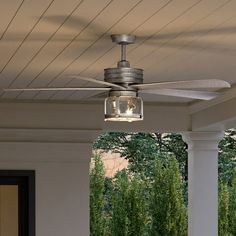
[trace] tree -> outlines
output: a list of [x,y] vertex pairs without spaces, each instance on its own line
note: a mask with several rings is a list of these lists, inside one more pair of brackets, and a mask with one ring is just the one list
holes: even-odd
[[105,176],[103,163],[100,156],[96,153],[93,158],[94,160],[94,167],[91,169],[90,174],[90,235],[93,236],[103,236],[104,234],[104,228],[105,224],[104,217],[104,210],[103,212],[104,206],[104,182]]
[[113,187],[113,178],[105,177],[104,188],[104,209],[105,227],[105,236],[109,236],[112,235],[111,229],[112,213],[112,205]]
[[114,182],[114,189],[112,199],[112,211],[111,228],[112,236],[127,236],[128,234],[128,227],[127,206],[128,186],[129,185],[128,180],[128,176],[126,172],[122,171],[118,173]]
[[129,168],[132,172],[137,173],[145,173],[150,176],[152,174],[153,164],[155,159],[159,152],[158,145],[157,147],[156,142],[151,133],[122,133],[112,132],[110,133],[106,133],[100,136],[94,144],[94,148],[101,149],[106,152],[111,150],[112,151],[118,153],[129,161]]
[[154,164],[156,158],[161,158],[163,159],[170,155],[175,155],[180,164],[180,168],[182,173],[187,181],[187,145],[183,141],[181,135],[177,134],[147,133],[127,133],[111,132],[109,133],[105,133],[98,138],[94,144],[94,149],[100,149],[106,152],[111,151],[118,153],[129,161],[129,167],[130,171],[137,173],[144,173],[148,177],[152,177]]
[[169,155],[167,156],[174,155],[179,164],[180,171],[185,181],[187,181],[188,177],[188,165],[187,150],[188,146],[187,145],[183,140],[181,135],[180,134],[172,133],[168,133],[166,134],[162,134],[162,138],[160,143],[161,143],[163,151]]
[[111,220],[112,236],[143,236],[145,232],[146,228],[148,211],[147,206],[147,200],[145,197],[145,187],[146,183],[137,175],[133,176],[129,176],[126,171],[117,172],[117,176],[115,177],[114,184],[112,202],[112,218]]
[[165,236],[167,233],[165,226],[163,224],[166,218],[166,211],[168,207],[167,199],[164,197],[166,197],[167,189],[167,179],[165,179],[165,172],[163,168],[163,164],[160,160],[156,160],[154,174],[154,179],[152,195],[150,205],[150,211],[152,219],[151,231],[151,235],[156,236],[161,236],[161,235]]
[[235,129],[232,129],[225,131],[225,135],[222,141],[220,142],[219,147],[219,180],[225,182],[225,183],[229,183],[231,182],[234,170],[236,167],[236,158],[235,160],[236,154],[236,133]]
[[229,206],[229,228],[232,235],[236,235],[236,223],[235,225],[236,219],[236,167],[233,172],[233,174],[232,183],[230,187]]
[[[121,236],[143,235],[145,230],[148,235],[161,236],[183,236],[187,234],[187,218],[186,209],[183,199],[183,191],[186,198],[187,194],[187,145],[183,141],[181,135],[177,134],[155,133],[113,133],[102,134],[94,144],[94,148],[100,149],[103,151],[111,151],[120,153],[122,157],[126,158],[129,162],[128,171],[123,171],[117,174],[115,178],[109,179],[105,178],[104,201],[97,209],[102,209],[101,205],[103,205],[103,215],[106,220],[105,235]],[[225,136],[219,145],[219,179],[220,183],[219,194],[219,234],[223,236],[236,235],[236,157],[236,131],[232,129],[225,132]],[[149,213],[145,214],[145,207],[150,204]],[[93,227],[99,232],[98,226]],[[101,223],[103,230],[104,228],[104,222]],[[102,200],[98,197],[98,201]]]
[[182,236],[187,235],[186,231],[187,227],[186,216],[186,208],[185,208],[182,190],[183,190],[182,178],[181,177],[177,160],[173,156],[166,161],[157,160],[155,167],[155,177],[153,185],[153,189],[150,208],[152,217],[151,235],[156,236],[170,236],[168,235],[177,236]]
[[218,207],[219,205],[218,210],[219,213],[218,218],[219,218],[218,222],[219,232],[219,236],[224,236],[229,235],[228,226],[229,228],[229,193],[227,184],[221,182],[220,185],[219,191],[219,195],[218,202],[219,200]]
[[145,197],[145,187],[146,183],[137,175],[134,175],[130,181],[128,190],[127,201],[127,206],[128,228],[128,235],[131,236],[142,236],[144,235],[147,223],[148,215],[147,203],[147,199]]
[[[138,173],[142,172],[148,177],[153,177],[153,169],[155,158],[165,158],[170,155],[175,155],[175,156],[179,163],[181,173],[185,181],[185,197],[187,190],[188,170],[187,157],[187,144],[182,139],[181,134],[169,133],[126,133],[112,132],[110,133],[105,133],[99,137],[94,144],[94,148],[100,149],[104,151],[111,151],[120,153],[122,157],[126,158],[129,162],[129,167],[130,171]],[[231,182],[233,171],[236,166],[236,133],[235,129],[226,130],[224,138],[219,145],[219,181]]]

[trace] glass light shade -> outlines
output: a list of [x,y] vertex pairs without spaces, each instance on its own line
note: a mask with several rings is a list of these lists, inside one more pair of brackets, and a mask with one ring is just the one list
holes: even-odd
[[105,121],[129,121],[127,122],[138,121],[143,120],[143,102],[141,98],[140,97],[128,96],[112,96],[105,99]]

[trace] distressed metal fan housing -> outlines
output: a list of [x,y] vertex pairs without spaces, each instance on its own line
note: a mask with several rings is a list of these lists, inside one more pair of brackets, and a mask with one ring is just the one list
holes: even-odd
[[138,97],[138,90],[131,86],[135,84],[143,84],[143,71],[144,70],[130,67],[130,63],[126,59],[126,46],[135,42],[135,35],[124,35],[111,35],[112,41],[120,45],[121,47],[121,58],[118,62],[116,68],[110,68],[104,69],[104,80],[107,82],[123,86],[121,89],[116,87],[112,88],[109,93],[109,97],[105,99],[105,120],[108,121],[130,121],[128,122],[143,120],[143,103],[142,98]]
[[[193,80],[169,82],[165,82],[143,83],[143,69],[132,68],[126,58],[126,46],[135,42],[135,35],[130,35],[123,34],[119,35],[111,35],[112,41],[121,46],[121,57],[117,64],[117,67],[104,69],[104,81],[98,80],[93,78],[83,77],[76,75],[68,76],[68,78],[76,79],[94,83],[101,85],[100,87],[53,87],[15,88],[7,88],[2,91],[85,91],[87,90],[100,91],[101,93],[108,92],[108,96],[105,100],[105,120],[108,121],[130,121],[128,122],[143,120],[143,102],[139,94],[145,93],[157,95],[162,95],[195,99],[210,100],[222,94],[218,92],[205,91],[205,89],[216,89],[229,88],[230,84],[226,81],[217,79],[199,80]],[[204,89],[204,92],[200,90]]]
[[[121,47],[121,58],[118,62],[116,68],[110,68],[104,69],[104,79],[106,82],[111,83],[122,86],[122,88],[115,87],[111,89],[109,93],[109,97],[105,99],[105,120],[114,121],[127,121],[129,122],[143,120],[143,103],[142,98],[138,96],[138,92],[162,94],[181,96],[185,97],[184,94],[189,95],[194,98],[206,99],[210,99],[215,97],[219,95],[219,93],[212,92],[186,91],[164,90],[166,84],[168,90],[168,87],[176,87],[176,83],[166,83],[143,84],[143,69],[134,68],[130,67],[130,63],[126,59],[126,46],[135,42],[135,35],[111,35],[112,41],[120,45]],[[205,83],[212,88],[214,83],[220,87],[227,87],[230,85],[224,81],[218,81],[214,80],[212,81],[192,81],[193,87],[201,87],[200,84],[195,86],[194,83],[202,83],[203,87]],[[164,89],[158,90],[158,87],[155,91],[151,89],[162,85]],[[187,81],[182,81],[183,87],[189,82]],[[179,88],[182,88],[181,84]],[[183,93],[182,95],[179,93]],[[191,81],[190,86],[191,88]]]

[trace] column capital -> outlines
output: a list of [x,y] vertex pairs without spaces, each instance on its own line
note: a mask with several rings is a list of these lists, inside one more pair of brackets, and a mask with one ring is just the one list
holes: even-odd
[[186,132],[182,133],[183,140],[188,144],[188,150],[217,150],[219,142],[221,141],[224,136],[224,132],[222,131],[214,131],[208,132],[200,131],[202,132],[196,131],[189,131],[191,132]]

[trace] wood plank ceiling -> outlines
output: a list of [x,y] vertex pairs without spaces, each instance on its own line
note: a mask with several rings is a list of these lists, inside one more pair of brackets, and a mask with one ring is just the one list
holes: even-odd
[[[40,86],[78,86],[88,84],[75,80],[69,79],[65,76],[74,74],[103,80],[103,68],[115,66],[119,56],[119,48],[112,44],[109,35],[115,33],[131,33],[141,37],[135,45],[131,45],[128,49],[128,57],[133,67],[143,68],[145,72],[145,82],[172,81],[198,79],[209,79],[213,78],[227,80],[232,84],[236,83],[235,75],[236,71],[235,61],[236,57],[236,1],[231,0],[144,0],[29,0],[12,0],[8,1],[2,1],[0,9],[0,88],[17,87],[22,88]],[[0,92],[0,100],[49,100],[72,101],[89,100],[89,96],[94,95],[94,92],[73,92],[69,91],[63,92],[51,92],[47,91],[41,92]],[[149,95],[144,97],[145,101],[156,102],[189,102],[189,100],[163,96],[153,96]]]

